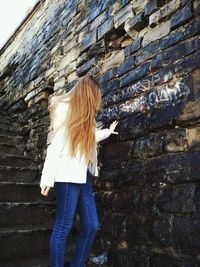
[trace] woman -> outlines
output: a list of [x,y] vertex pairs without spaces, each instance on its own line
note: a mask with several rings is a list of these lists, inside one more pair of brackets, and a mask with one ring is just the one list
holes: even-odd
[[46,157],[44,162],[40,184],[42,195],[47,196],[50,189],[55,183],[56,195],[56,216],[53,229],[50,240],[50,267],[64,267],[64,257],[67,238],[71,229],[76,209],[77,209],[80,216],[80,224],[81,222],[80,234],[76,244],[72,259],[69,266],[72,267],[83,267],[88,255],[99,226],[95,202],[92,190],[92,183],[91,179],[92,175],[98,176],[97,159],[97,143],[113,134],[119,134],[114,130],[118,122],[114,121],[109,128],[97,130],[96,125],[95,116],[101,105],[101,95],[99,85],[93,77],[89,75],[85,75],[84,77],[80,78],[72,90],[66,94],[52,97],[49,105],[50,117],[50,126],[51,130],[48,136],[48,144]]

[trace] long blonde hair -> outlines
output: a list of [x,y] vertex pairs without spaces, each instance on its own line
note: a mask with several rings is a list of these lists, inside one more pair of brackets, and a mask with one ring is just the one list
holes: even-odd
[[64,125],[67,134],[66,138],[68,138],[69,142],[69,149],[68,153],[73,157],[76,153],[78,148],[79,148],[81,154],[83,154],[87,163],[89,163],[91,159],[91,152],[92,148],[96,148],[97,146],[95,138],[95,134],[96,120],[95,121],[96,112],[100,109],[102,104],[101,100],[101,96],[100,87],[97,81],[91,75],[87,74],[86,75],[78,79],[73,89],[66,94],[63,94],[55,97],[56,100],[52,102],[50,100],[48,109],[50,113],[50,118],[52,123],[54,116],[55,109],[57,104],[65,98],[69,97],[69,108]]

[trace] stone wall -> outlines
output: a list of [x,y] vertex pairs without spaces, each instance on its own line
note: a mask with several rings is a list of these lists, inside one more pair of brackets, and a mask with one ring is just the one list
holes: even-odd
[[120,133],[101,142],[99,156],[100,177],[94,180],[94,189],[101,226],[92,251],[97,258],[90,259],[96,262],[102,261],[113,267],[158,267],[199,266],[200,260],[199,248],[200,244],[200,182],[200,46],[200,4],[198,0],[164,0],[160,1],[154,0],[106,0],[102,1],[70,0],[46,0],[41,2],[18,30],[10,41],[0,52],[0,106],[11,114],[21,124],[21,133],[27,141],[26,150],[37,161],[41,170],[46,151],[46,140],[49,121],[47,105],[49,95],[67,91],[72,88],[78,77],[88,72],[94,75],[100,83],[104,103],[103,108],[98,114],[97,121],[106,127],[115,119],[120,120],[116,130]]

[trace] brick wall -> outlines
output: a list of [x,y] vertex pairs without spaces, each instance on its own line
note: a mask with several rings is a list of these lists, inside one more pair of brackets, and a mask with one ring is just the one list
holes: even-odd
[[[67,91],[72,88],[77,78],[88,72],[94,75],[100,83],[104,103],[103,108],[98,114],[97,121],[106,127],[115,119],[120,120],[117,129],[119,135],[114,135],[102,142],[99,154],[100,177],[94,180],[94,189],[101,226],[92,251],[95,256],[107,255],[107,265],[114,267],[158,267],[181,266],[190,267],[199,266],[200,258],[199,250],[200,244],[200,182],[200,34],[200,2],[196,0],[165,0],[161,1],[137,0],[133,1],[125,0],[86,1],[71,0],[67,1],[61,0],[53,1],[47,0],[41,2],[18,30],[8,44],[0,51],[0,106],[14,116],[21,125],[21,133],[27,141],[26,150],[37,160],[41,170],[46,150],[46,136],[49,120],[47,109],[48,95]],[[99,258],[94,258],[98,262]]]

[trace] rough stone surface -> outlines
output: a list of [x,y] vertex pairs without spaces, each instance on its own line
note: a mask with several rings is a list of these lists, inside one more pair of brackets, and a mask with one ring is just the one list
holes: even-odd
[[[73,87],[78,77],[88,73],[93,74],[100,83],[103,101],[103,105],[96,118],[99,124],[106,127],[116,118],[119,122],[116,129],[120,135],[113,135],[100,143],[99,158],[100,175],[93,180],[94,195],[96,199],[100,227],[87,263],[88,267],[102,266],[109,267],[181,267],[196,267],[200,265],[199,243],[200,233],[200,118],[200,5],[198,0],[135,1],[125,0],[116,1],[112,0],[98,1],[86,0],[45,0],[40,2],[35,11],[17,31],[13,37],[0,52],[0,109],[5,111],[19,126],[19,133],[25,142],[24,153],[30,156],[37,164],[37,172],[31,173],[35,181],[39,182],[46,151],[46,146],[49,122],[48,99],[52,95],[68,91]],[[26,188],[12,187],[13,195],[7,196],[8,187],[0,187],[9,201],[18,197],[17,192],[21,192],[20,196],[25,198]],[[23,176],[19,170],[10,173],[13,179],[31,180],[30,171],[26,169]],[[42,242],[44,251],[48,250],[47,235],[43,235]],[[0,176],[1,181],[8,175],[8,169],[3,167]],[[4,123],[0,132],[0,140],[6,140]],[[14,235],[4,240],[9,244],[18,237]],[[77,235],[78,219],[76,217],[73,237]],[[14,163],[2,157],[2,164]],[[12,147],[6,148],[4,144],[1,151],[12,151]],[[17,164],[26,164],[18,159]],[[26,197],[33,198],[33,192]],[[41,215],[41,207],[36,214]],[[21,209],[15,209],[19,214]],[[38,242],[35,237],[34,244]]]

